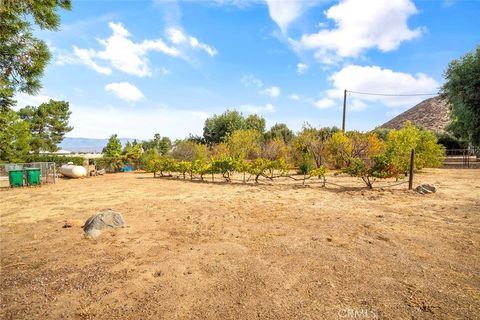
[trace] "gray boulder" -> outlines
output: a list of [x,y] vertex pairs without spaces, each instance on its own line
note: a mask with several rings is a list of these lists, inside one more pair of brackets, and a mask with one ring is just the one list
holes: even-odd
[[99,235],[104,229],[108,229],[123,228],[126,226],[123,217],[120,213],[112,211],[106,211],[104,212],[100,212],[91,216],[85,223],[83,229],[86,237],[95,237]]
[[427,184],[424,184],[417,186],[416,191],[421,194],[426,194],[435,193],[437,189],[436,188],[434,185]]

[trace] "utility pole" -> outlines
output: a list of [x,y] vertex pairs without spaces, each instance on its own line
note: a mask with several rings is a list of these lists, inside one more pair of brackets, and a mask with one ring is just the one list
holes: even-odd
[[346,109],[346,101],[347,95],[347,91],[345,88],[344,92],[343,109],[343,113],[342,128],[342,132],[345,133],[345,125]]

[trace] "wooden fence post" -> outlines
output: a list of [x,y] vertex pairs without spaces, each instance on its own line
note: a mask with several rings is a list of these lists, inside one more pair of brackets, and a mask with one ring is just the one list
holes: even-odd
[[409,188],[407,189],[411,190],[413,189],[413,185],[414,167],[414,163],[415,151],[413,148],[411,151],[410,161],[409,176]]
[[53,182],[55,185],[56,181],[56,165],[54,161],[53,163]]

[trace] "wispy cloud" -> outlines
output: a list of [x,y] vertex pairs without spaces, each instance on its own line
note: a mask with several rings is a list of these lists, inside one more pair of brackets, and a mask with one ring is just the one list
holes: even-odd
[[276,86],[272,86],[270,87],[263,89],[265,90],[260,91],[261,94],[266,95],[270,97],[275,98],[279,96],[281,92],[280,88]]
[[275,112],[275,107],[271,104],[262,105],[258,105],[246,104],[247,105],[242,105],[240,106],[240,110],[246,113],[254,114],[258,114],[271,113]]

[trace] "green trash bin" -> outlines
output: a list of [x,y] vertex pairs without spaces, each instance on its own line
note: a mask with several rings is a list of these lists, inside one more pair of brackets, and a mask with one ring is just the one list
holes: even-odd
[[38,168],[28,168],[26,169],[27,177],[27,181],[28,185],[39,185],[41,182],[41,170]]
[[24,171],[23,170],[15,169],[9,171],[9,178],[10,186],[13,187],[19,187],[23,186],[24,175]]

